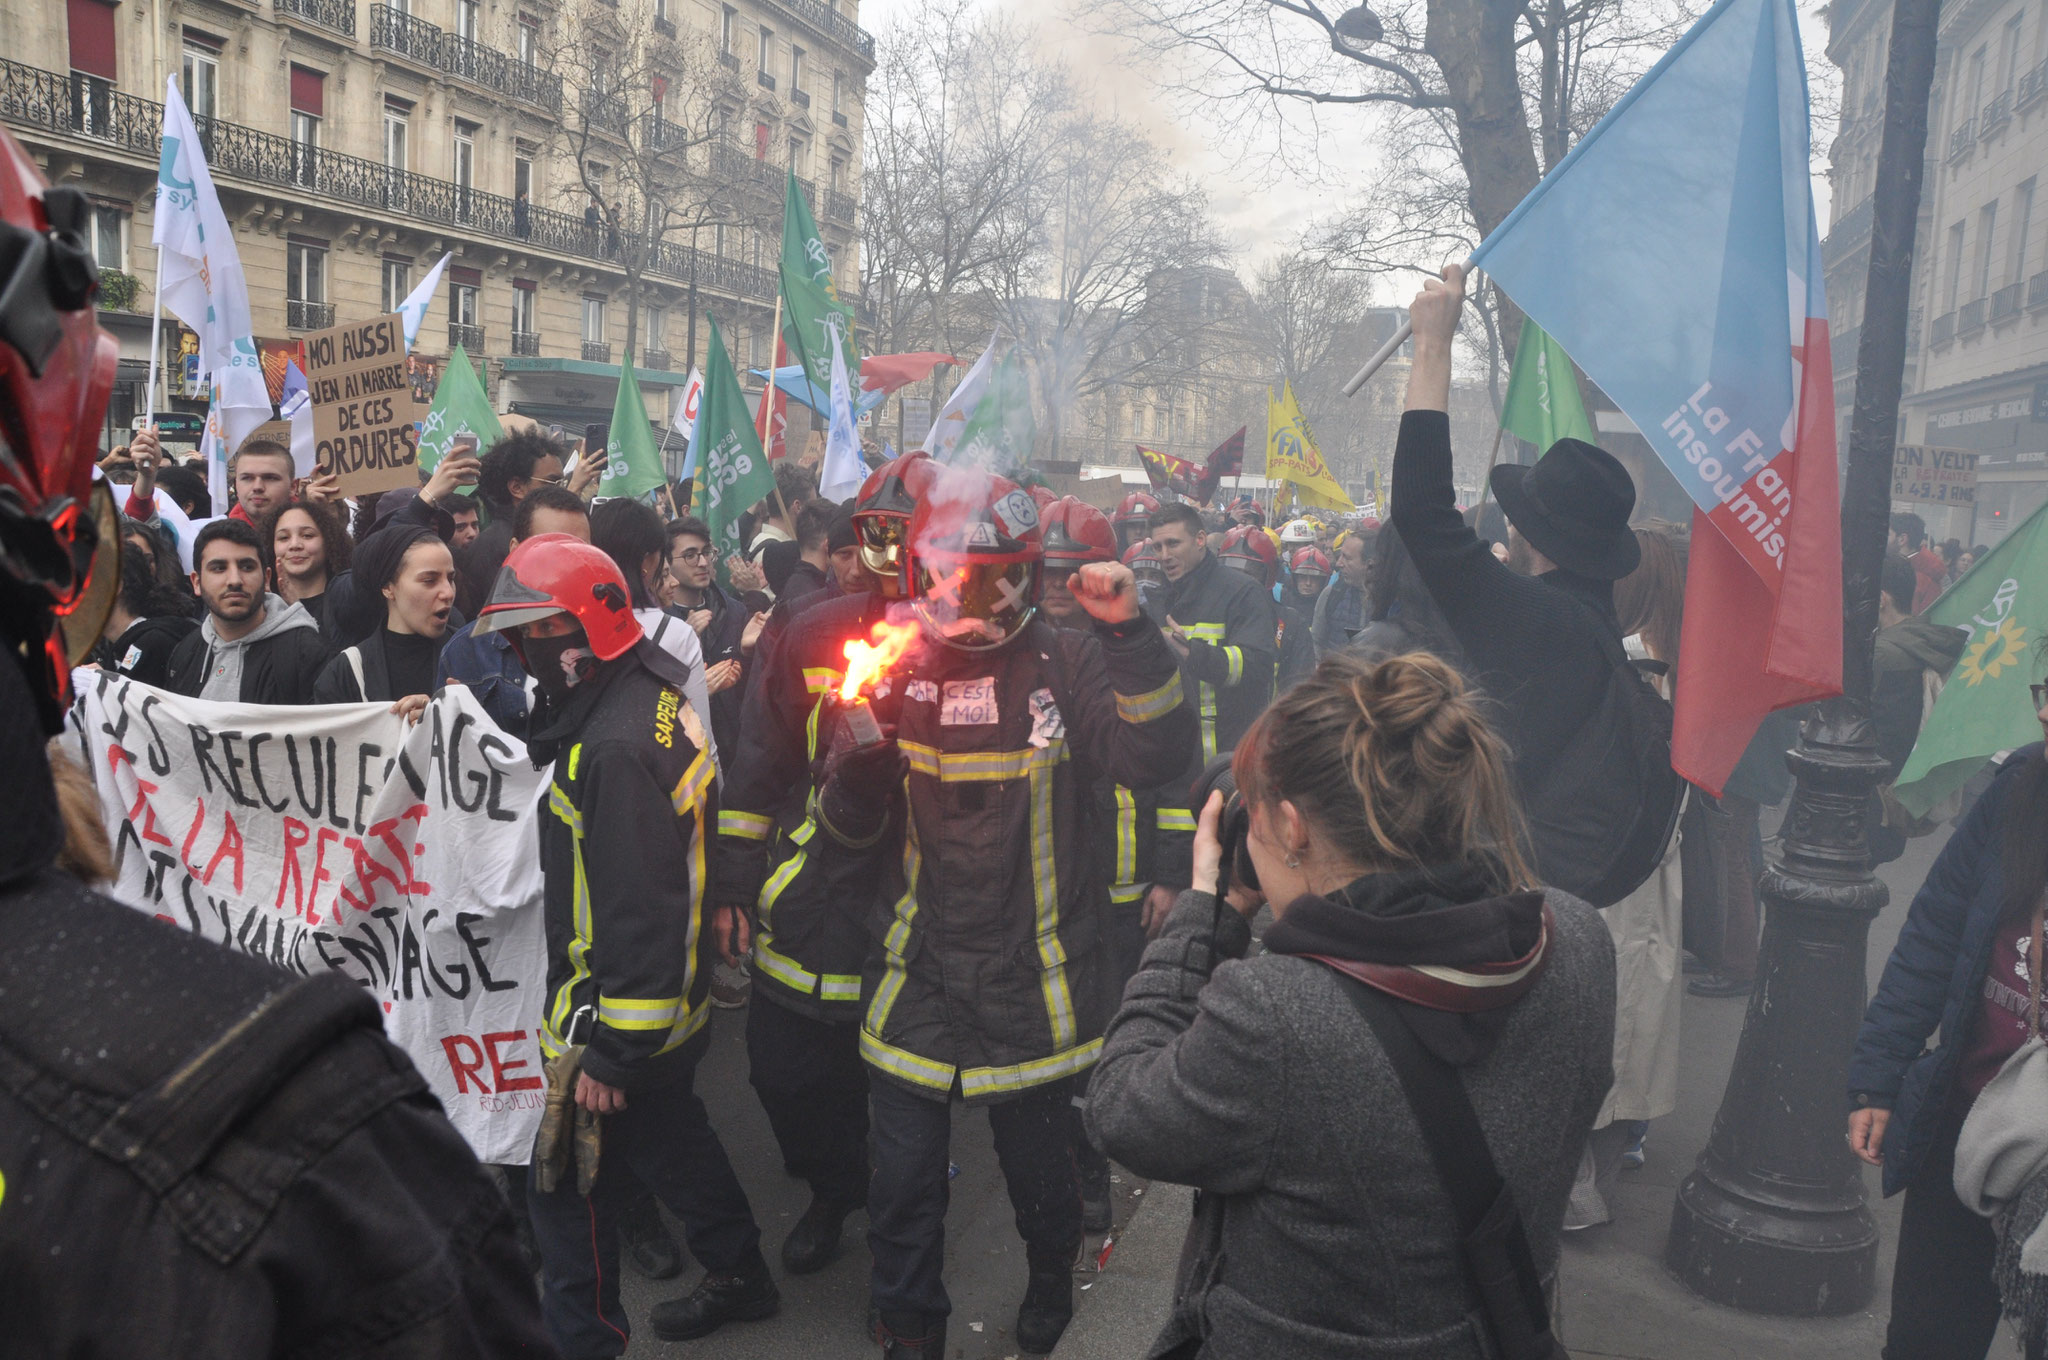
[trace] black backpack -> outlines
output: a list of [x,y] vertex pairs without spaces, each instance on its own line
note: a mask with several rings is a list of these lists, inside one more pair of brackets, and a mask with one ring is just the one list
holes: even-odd
[[1607,682],[1595,708],[1548,771],[1525,788],[1524,807],[1540,879],[1601,908],[1617,903],[1647,880],[1661,863],[1682,809],[1684,784],[1671,766],[1672,708],[1625,652],[1613,623],[1588,612],[1606,664]]

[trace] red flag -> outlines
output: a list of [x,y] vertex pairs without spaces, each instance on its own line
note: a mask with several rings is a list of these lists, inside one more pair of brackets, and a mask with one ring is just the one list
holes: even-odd
[[1155,490],[1167,496],[1191,495],[1200,471],[1189,460],[1138,444],[1137,451]]
[[1242,472],[1245,439],[1248,427],[1243,427],[1212,451],[1194,485],[1192,495],[1197,504],[1208,506],[1222,478],[1240,476]]
[[958,365],[960,360],[949,354],[930,352],[915,352],[902,354],[866,356],[860,363],[859,384],[862,392],[878,392],[887,395],[911,383],[924,380],[938,364]]
[[1800,412],[1794,448],[1772,462],[1785,473],[1793,508],[1784,529],[1785,550],[1777,599],[1754,569],[1702,512],[1694,513],[1677,683],[1673,746],[1673,767],[1689,781],[1717,796],[1766,715],[1775,710],[1838,695],[1842,685],[1842,597],[1840,519],[1828,326],[1824,317],[1808,317],[1800,369]]

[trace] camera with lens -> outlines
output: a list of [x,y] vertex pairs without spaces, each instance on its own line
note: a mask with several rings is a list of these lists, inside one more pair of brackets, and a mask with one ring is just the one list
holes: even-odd
[[1213,791],[1222,793],[1225,800],[1218,823],[1217,832],[1221,848],[1216,895],[1219,902],[1228,895],[1234,881],[1255,892],[1261,891],[1254,865],[1248,853],[1249,808],[1236,785],[1230,754],[1221,754],[1208,762],[1191,786],[1189,807],[1198,820]]

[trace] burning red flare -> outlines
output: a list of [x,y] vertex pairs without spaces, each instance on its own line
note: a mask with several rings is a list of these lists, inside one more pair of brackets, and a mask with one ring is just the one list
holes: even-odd
[[915,623],[894,624],[880,620],[871,629],[872,642],[848,641],[843,650],[848,664],[839,695],[842,701],[851,702],[858,698],[862,689],[868,686],[897,663],[918,637],[920,629]]

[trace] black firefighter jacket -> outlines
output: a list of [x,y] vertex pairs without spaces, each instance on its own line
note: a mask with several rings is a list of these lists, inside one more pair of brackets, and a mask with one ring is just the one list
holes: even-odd
[[1190,641],[1180,670],[1187,699],[1196,709],[1200,728],[1178,768],[1157,788],[1156,882],[1179,889],[1190,885],[1195,810],[1188,807],[1190,784],[1212,757],[1233,751],[1239,739],[1270,701],[1274,691],[1278,621],[1272,593],[1247,574],[1228,567],[1211,551],[1192,571],[1167,587],[1154,605],[1182,628]]
[[530,748],[536,761],[554,760],[539,819],[548,964],[541,1044],[550,1057],[572,1044],[588,1042],[580,1066],[596,1080],[631,1091],[679,1079],[695,1057],[677,1052],[706,1025],[715,942],[705,923],[708,843],[716,815],[715,769],[704,744],[702,719],[682,696],[687,669],[644,638],[630,653],[602,666],[556,710],[546,703],[535,716]]
[[1142,616],[1124,625],[1061,632],[1035,621],[1007,646],[981,653],[928,645],[898,677],[899,743],[908,761],[906,818],[893,819],[891,872],[872,920],[881,949],[870,954],[860,1047],[869,1065],[906,1088],[940,1100],[957,1088],[969,1103],[987,1103],[1084,1071],[1098,1058],[1108,1007],[1100,946],[1106,894],[1089,820],[1091,786],[1154,786],[1185,764],[1196,726],[1173,655],[1152,620]]
[[859,1019],[863,968],[870,942],[866,914],[888,855],[888,846],[844,847],[822,836],[813,814],[816,783],[840,720],[823,698],[843,680],[845,642],[866,639],[888,602],[870,593],[831,596],[819,590],[797,600],[747,696],[736,755],[729,759],[718,819],[717,895],[720,902],[748,906],[754,911],[753,959],[757,984],[803,1015],[850,1023]]

